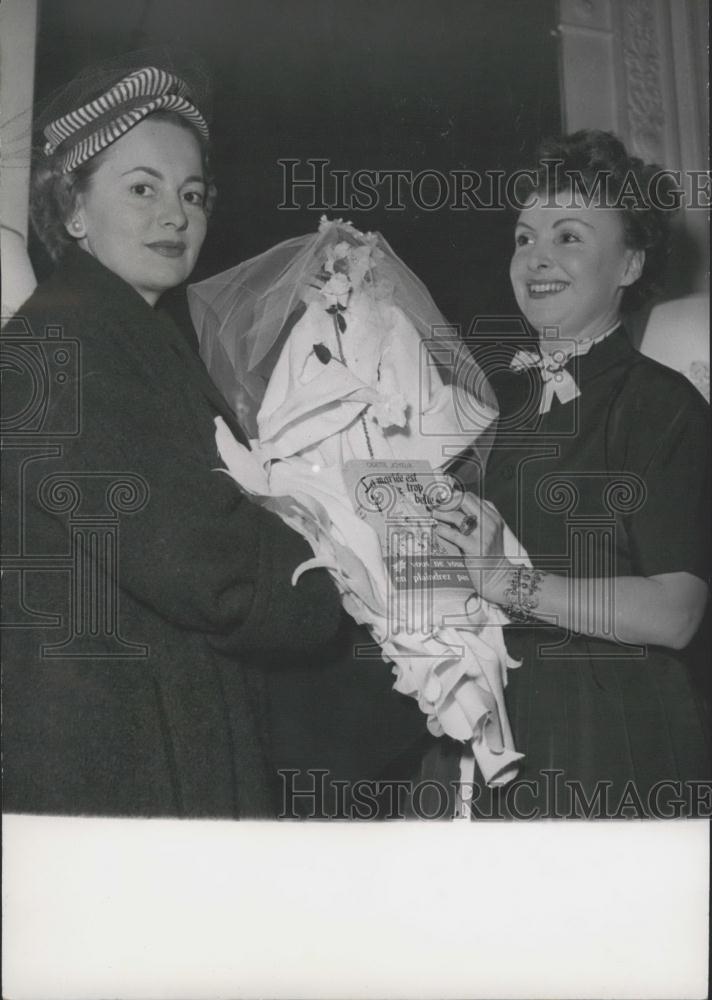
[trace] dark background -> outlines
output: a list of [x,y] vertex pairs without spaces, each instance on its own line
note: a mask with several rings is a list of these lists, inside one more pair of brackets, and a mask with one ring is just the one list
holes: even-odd
[[[277,160],[327,158],[332,169],[510,170],[523,164],[542,136],[561,130],[555,0],[317,0],[126,0],[107,3],[94,0],[44,0],[40,7],[35,98],[40,101],[87,65],[144,46],[169,44],[193,50],[206,61],[214,80],[214,162],[219,198],[195,276],[199,278],[227,268],[288,237],[316,230],[320,210],[281,211],[283,173]],[[475,316],[517,313],[507,278],[514,217],[503,210],[420,210],[406,193],[406,211],[330,211],[328,216],[350,218],[358,228],[379,230],[428,287],[448,320],[468,326]],[[46,273],[48,264],[34,240],[29,248],[39,275]],[[296,201],[306,206],[308,195],[297,193]],[[434,198],[435,190],[425,187],[424,196]]]

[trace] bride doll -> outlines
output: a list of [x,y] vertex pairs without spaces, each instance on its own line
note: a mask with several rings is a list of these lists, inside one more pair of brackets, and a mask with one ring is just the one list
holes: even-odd
[[[448,554],[433,529],[432,505],[458,508],[462,493],[444,471],[458,454],[483,467],[497,412],[492,390],[463,342],[443,318],[426,289],[379,234],[358,232],[350,223],[322,220],[317,233],[291,240],[189,289],[191,309],[206,367],[238,415],[250,438],[250,451],[237,442],[220,420],[215,433],[221,457],[240,487],[305,535],[315,554],[294,576],[313,566],[327,566],[338,585],[346,611],[368,627],[394,671],[396,689],[417,699],[432,733],[461,740],[489,784],[505,783],[515,775],[518,760],[505,712],[503,690],[510,661],[502,641],[503,612],[473,595],[422,586],[414,622],[411,601],[393,601],[392,564],[405,554],[427,560]],[[425,478],[419,505],[392,470],[419,471]],[[366,481],[389,530],[381,532],[362,487]],[[471,531],[472,517],[464,514],[460,530]],[[508,553],[516,558],[514,538],[508,537]]]

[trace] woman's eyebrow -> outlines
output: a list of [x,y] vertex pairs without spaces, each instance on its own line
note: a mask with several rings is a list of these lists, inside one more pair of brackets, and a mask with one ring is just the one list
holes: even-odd
[[567,218],[560,219],[555,222],[552,228],[555,228],[561,225],[566,224],[576,223],[585,226],[590,229],[596,229],[593,225],[579,218],[573,217],[565,217]]
[[[134,172],[144,172],[160,180],[165,180],[164,175],[159,171],[153,168],[145,166],[136,166],[122,173],[121,176],[125,176]],[[195,182],[206,184],[205,178],[200,175],[191,175],[182,182],[183,184]]]
[[534,230],[534,227],[533,227],[527,223],[522,221],[517,221],[515,228],[524,228],[528,229],[532,231]]
[[133,172],[142,171],[147,173],[152,176],[156,177],[158,179],[164,179],[163,174],[153,168],[145,166],[136,166],[122,173],[121,176],[125,176]]

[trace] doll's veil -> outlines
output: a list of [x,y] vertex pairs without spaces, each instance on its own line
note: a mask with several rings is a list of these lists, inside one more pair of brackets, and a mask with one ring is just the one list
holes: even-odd
[[228,270],[189,287],[188,298],[193,321],[198,336],[201,356],[212,378],[238,416],[249,437],[257,437],[256,417],[272,372],[288,334],[303,314],[329,248],[342,243],[354,248],[370,244],[372,264],[362,286],[376,307],[382,302],[400,309],[416,330],[425,349],[427,361],[435,366],[443,383],[450,386],[463,430],[463,447],[475,447],[479,460],[484,462],[486,443],[491,440],[497,413],[496,397],[485,375],[467,347],[436,306],[426,287],[395,253],[380,233],[362,233],[342,220],[328,221],[322,217],[318,232],[286,240],[263,253]]

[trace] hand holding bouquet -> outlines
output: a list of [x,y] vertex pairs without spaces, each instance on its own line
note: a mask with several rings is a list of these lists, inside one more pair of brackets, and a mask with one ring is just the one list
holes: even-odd
[[[469,745],[487,783],[500,784],[515,776],[520,755],[514,749],[503,698],[507,669],[517,665],[507,655],[502,634],[503,612],[474,594],[460,557],[456,565],[435,530],[443,496],[453,511],[459,502],[441,471],[464,448],[484,462],[483,442],[496,417],[494,398],[468,350],[436,309],[427,291],[378,234],[362,234],[347,223],[322,221],[318,234],[281,245],[263,256],[282,265],[269,282],[265,260],[258,258],[191,289],[193,314],[201,340],[201,352],[219,386],[233,381],[248,426],[255,429],[250,451],[238,443],[218,418],[217,444],[229,473],[256,501],[267,505],[310,542],[315,557],[300,567],[294,577],[314,566],[327,567],[340,591],[345,609],[369,629],[394,671],[396,690],[417,699],[431,733],[448,735]],[[357,488],[379,476],[391,489],[376,518]],[[515,558],[517,544],[505,527],[502,544]],[[231,380],[217,366],[231,365]]]

